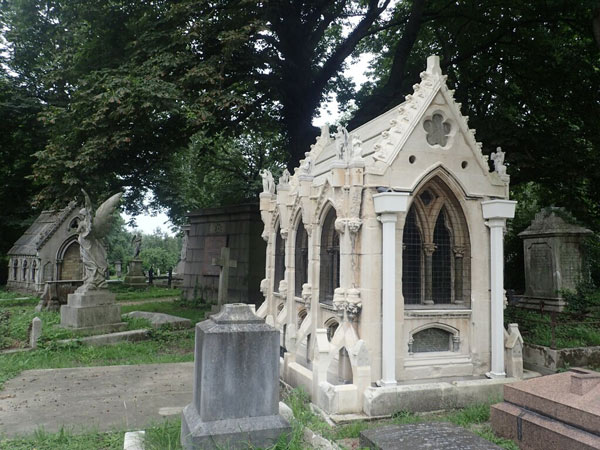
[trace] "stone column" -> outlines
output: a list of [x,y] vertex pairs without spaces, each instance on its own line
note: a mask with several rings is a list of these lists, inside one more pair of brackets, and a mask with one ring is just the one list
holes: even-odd
[[454,259],[454,281],[455,285],[454,294],[454,303],[460,305],[464,304],[463,291],[463,266],[464,254],[465,250],[464,247],[453,247]]
[[434,304],[432,292],[432,276],[433,278],[432,269],[433,262],[432,259],[433,254],[435,251],[436,245],[432,243],[423,243],[423,248],[425,255],[425,288],[424,299],[423,304],[430,305]]
[[396,295],[396,247],[395,243],[397,212],[406,212],[409,194],[402,192],[386,192],[373,195],[375,211],[378,215],[383,227],[382,240],[382,358],[382,380],[379,382],[380,386],[396,385],[395,360],[395,339],[396,333],[395,327],[396,315],[395,311]]
[[482,202],[483,217],[487,220],[486,224],[490,229],[490,279],[491,301],[491,370],[485,375],[491,378],[502,378],[506,377],[504,365],[504,345],[503,304],[504,292],[503,279],[504,275],[503,266],[503,236],[506,219],[514,217],[516,201],[504,200],[491,200]]

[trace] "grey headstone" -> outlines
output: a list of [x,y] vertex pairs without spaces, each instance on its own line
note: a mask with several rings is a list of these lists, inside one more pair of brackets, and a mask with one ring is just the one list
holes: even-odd
[[274,444],[281,434],[291,432],[289,424],[279,413],[279,331],[265,323],[245,304],[225,304],[220,313],[196,325],[195,361],[193,402],[184,408],[182,419],[181,442],[184,449],[247,448],[251,445],[257,447],[268,447]]
[[393,450],[397,449],[412,450],[496,450],[502,448],[480,437],[465,429],[446,422],[430,422],[391,426],[365,430],[360,433],[360,447],[381,450]]
[[39,317],[35,317],[32,321],[32,324],[30,338],[30,347],[34,349],[37,348],[37,343],[42,333],[42,321]]

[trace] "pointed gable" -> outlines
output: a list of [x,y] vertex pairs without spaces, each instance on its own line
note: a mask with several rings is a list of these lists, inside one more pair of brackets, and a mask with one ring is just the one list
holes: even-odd
[[[475,139],[475,130],[468,128],[468,116],[463,116],[460,110],[461,104],[454,101],[454,91],[446,86],[447,76],[442,74],[437,56],[430,56],[427,61],[427,69],[420,74],[421,82],[413,86],[413,94],[407,95],[404,102],[349,133],[350,147],[360,154],[365,164],[366,184],[371,185],[389,186],[398,190],[412,191],[429,173],[438,168],[443,170],[458,182],[467,196],[489,196],[507,198],[509,178],[489,171],[488,157],[482,154],[482,144]],[[314,167],[312,174],[317,177],[324,176],[335,166],[339,156],[340,135],[332,139],[325,126],[307,158]]]

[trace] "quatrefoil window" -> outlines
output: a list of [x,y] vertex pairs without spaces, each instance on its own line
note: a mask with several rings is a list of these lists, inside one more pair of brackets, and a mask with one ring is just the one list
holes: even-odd
[[426,137],[427,141],[430,145],[439,145],[443,148],[447,143],[449,134],[451,130],[451,126],[449,122],[444,120],[443,116],[438,113],[434,113],[432,118],[424,121],[423,126],[427,133]]

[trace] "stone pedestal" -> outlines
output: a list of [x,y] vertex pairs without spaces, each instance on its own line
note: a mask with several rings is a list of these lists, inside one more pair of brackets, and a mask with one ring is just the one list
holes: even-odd
[[128,286],[135,287],[146,287],[146,278],[143,273],[142,268],[142,261],[138,259],[134,259],[129,262],[128,267],[128,272],[124,279],[124,284]]
[[194,385],[193,401],[182,412],[181,442],[184,449],[215,449],[219,448],[238,449],[252,447],[271,447],[281,434],[291,432],[290,426],[284,418],[279,415],[279,331],[268,325],[260,318],[254,314],[249,306],[244,304],[226,304],[220,313],[196,325]]
[[109,291],[104,289],[82,292],[77,292],[68,295],[67,305],[63,305],[60,310],[61,316],[61,326],[74,329],[78,331],[93,332],[106,332],[121,331],[126,328],[126,323],[121,321],[121,311],[120,306],[115,304],[115,295]]

